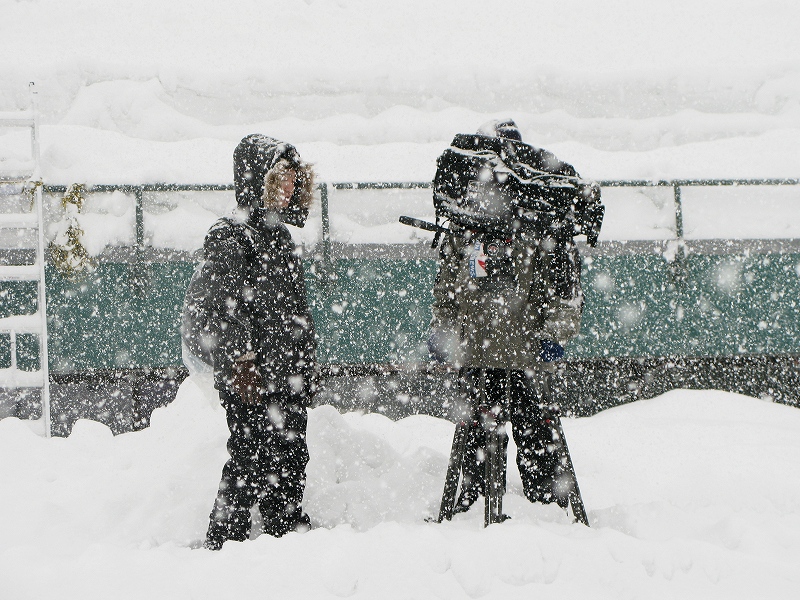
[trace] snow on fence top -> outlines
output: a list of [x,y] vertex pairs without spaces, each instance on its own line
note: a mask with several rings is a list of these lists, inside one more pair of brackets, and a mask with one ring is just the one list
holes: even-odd
[[[737,181],[665,181],[661,182],[601,181],[606,212],[600,241],[668,240],[680,237],[689,240],[718,239],[800,239],[800,180],[744,180]],[[155,248],[194,251],[201,247],[206,231],[220,217],[232,211],[236,204],[229,186],[214,187],[176,186],[100,186],[88,189],[79,220],[84,233],[83,242],[90,254],[97,257],[107,246],[131,246],[139,242]],[[293,233],[299,242],[310,247],[323,239],[323,221],[329,222],[329,241],[350,244],[410,244],[430,240],[430,234],[398,223],[400,214],[434,221],[434,212],[429,189],[419,182],[406,189],[372,184],[365,189],[339,184],[325,184],[325,199],[320,192],[306,227]],[[46,211],[46,220],[53,225],[63,217],[60,188],[50,188]],[[137,197],[141,198],[140,231],[137,236]],[[53,236],[54,226],[47,231]]]

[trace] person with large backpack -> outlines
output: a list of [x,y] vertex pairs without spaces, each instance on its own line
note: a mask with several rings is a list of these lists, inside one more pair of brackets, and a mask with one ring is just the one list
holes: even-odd
[[308,529],[311,521],[301,508],[308,455],[306,440],[307,410],[316,387],[314,324],[306,296],[302,261],[285,223],[303,227],[313,198],[314,174],[310,165],[302,161],[294,146],[256,133],[245,137],[234,151],[234,182],[238,208],[232,216],[222,218],[211,227],[204,241],[203,260],[192,278],[186,294],[181,328],[186,366],[213,371],[214,385],[225,410],[230,434],[227,446],[230,457],[224,467],[204,546],[218,551],[226,540],[247,540],[251,526],[250,508],[257,504],[262,516],[264,532],[278,537],[294,530]]
[[568,504],[569,489],[562,485],[564,467],[559,450],[558,409],[550,392],[550,378],[556,362],[563,357],[565,344],[578,333],[582,316],[581,263],[574,237],[583,233],[593,246],[602,220],[603,210],[597,186],[580,178],[574,168],[546,151],[523,143],[519,128],[510,120],[485,123],[476,134],[458,134],[449,148],[439,157],[433,190],[438,232],[434,244],[441,240],[428,346],[432,359],[459,368],[466,416],[460,463],[462,483],[456,506],[443,508],[444,517],[467,510],[480,495],[485,495],[489,470],[486,455],[501,456],[497,477],[504,490],[507,437],[503,434],[492,439],[498,447],[486,448],[489,432],[505,431],[505,421],[511,422],[524,494],[532,502]]

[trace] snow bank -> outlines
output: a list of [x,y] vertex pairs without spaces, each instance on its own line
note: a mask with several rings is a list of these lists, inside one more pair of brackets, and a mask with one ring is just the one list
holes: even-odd
[[574,0],[546,6],[521,0],[440,2],[413,0],[377,6],[365,0],[292,0],[267,6],[253,0],[185,2],[84,0],[4,2],[5,29],[0,47],[14,58],[0,63],[0,111],[28,108],[27,83],[36,81],[42,113],[43,176],[48,183],[183,182],[228,183],[231,151],[241,136],[256,130],[296,142],[303,155],[316,162],[324,180],[431,180],[435,157],[455,133],[474,130],[488,118],[513,115],[529,142],[547,147],[592,178],[788,177],[796,174],[800,121],[800,41],[795,32],[800,13],[797,5],[777,0],[646,1],[631,5]]
[[[250,0],[161,3],[156,0],[114,2],[113,8],[100,0],[5,2],[4,16],[10,24],[0,44],[15,59],[0,62],[0,111],[28,108],[27,82],[36,81],[41,117],[42,177],[47,184],[231,183],[231,152],[242,136],[257,130],[295,143],[304,157],[316,165],[320,181],[431,181],[436,158],[456,133],[472,131],[489,118],[513,116],[528,142],[548,148],[592,179],[797,178],[800,134],[800,40],[795,31],[800,5],[774,0],[639,2],[635,10],[624,3],[562,2],[555,6],[512,0],[487,5],[476,0],[432,3],[416,0],[376,6],[365,0],[293,0],[269,6]],[[720,205],[702,197],[697,208],[687,207],[687,236],[796,237],[795,228],[780,225],[799,221],[797,189],[787,201],[779,200],[759,228],[744,209],[716,228]],[[603,239],[630,240],[674,238],[675,222],[671,201],[643,202],[628,191],[610,195]],[[353,243],[415,243],[422,235],[396,223],[401,212],[423,216],[416,205],[397,204],[390,195],[374,195],[369,201],[386,209],[382,223],[373,223],[347,205],[331,208],[332,240]],[[215,213],[186,203],[168,213],[150,214],[146,220],[147,241],[159,248],[196,250]],[[116,220],[88,216],[83,224],[87,248],[96,256],[107,245],[128,245],[135,236],[129,214]],[[30,152],[26,137],[0,129],[0,169]],[[299,236],[310,245],[320,238],[321,226]],[[93,213],[94,195],[83,210]]]
[[0,597],[126,598],[299,597],[437,597],[528,598],[546,591],[564,597],[794,598],[800,588],[796,567],[800,552],[800,481],[789,475],[800,460],[800,413],[796,409],[727,393],[675,391],[658,398],[615,408],[586,419],[566,419],[564,425],[593,528],[572,524],[559,508],[527,503],[515,467],[511,467],[504,507],[513,520],[483,530],[480,506],[444,525],[424,522],[438,510],[453,424],[422,415],[394,422],[376,414],[339,414],[327,405],[310,410],[308,483],[305,504],[316,529],[277,540],[264,535],[246,543],[228,543],[219,554],[188,548],[203,536],[225,455],[225,416],[211,395],[187,379],[172,406],[155,411],[150,429],[115,437],[101,424],[81,420],[69,438],[41,439],[15,418],[0,421],[0,481],[5,482],[0,502]]

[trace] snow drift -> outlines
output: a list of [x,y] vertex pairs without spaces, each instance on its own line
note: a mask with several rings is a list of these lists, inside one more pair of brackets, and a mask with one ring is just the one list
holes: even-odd
[[311,410],[309,424],[310,460],[305,504],[316,529],[278,539],[263,535],[245,543],[228,542],[219,554],[190,548],[203,538],[225,454],[226,429],[223,410],[191,380],[186,380],[172,406],[155,411],[150,429],[114,437],[104,425],[80,420],[69,438],[41,439],[17,418],[0,421],[0,480],[5,484],[0,506],[0,597],[17,599],[51,597],[75,598],[350,597],[436,597],[529,598],[541,592],[566,597],[794,598],[800,586],[795,566],[800,558],[800,482],[793,474],[800,458],[800,413],[796,409],[727,393],[675,391],[658,398],[611,409],[590,418],[563,420],[592,527],[573,524],[558,507],[528,504],[514,466],[509,469],[509,487],[504,506],[513,520],[483,530],[480,506],[444,525],[424,522],[438,511],[453,424],[433,417],[415,416],[396,422],[375,414],[340,414],[326,405]]

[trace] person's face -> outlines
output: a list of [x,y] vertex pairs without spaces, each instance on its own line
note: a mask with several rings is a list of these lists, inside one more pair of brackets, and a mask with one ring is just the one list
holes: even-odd
[[281,210],[287,207],[290,202],[294,192],[296,181],[296,171],[289,169],[280,184],[280,191],[278,200],[279,204],[279,209]]

